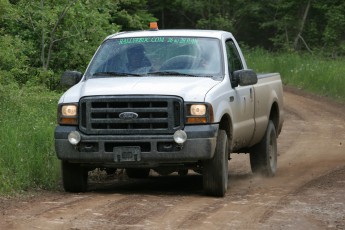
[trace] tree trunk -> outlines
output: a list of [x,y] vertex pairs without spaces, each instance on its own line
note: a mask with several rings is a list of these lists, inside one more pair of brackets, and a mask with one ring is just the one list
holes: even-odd
[[[45,47],[44,49],[45,43],[45,36],[44,21],[42,16],[42,27],[41,44],[41,58],[42,68],[44,68],[46,64],[45,63]],[[44,0],[41,0],[40,5],[42,13],[44,10]]]
[[[44,42],[44,26],[42,29],[42,50],[41,57],[43,69],[46,70],[49,68],[49,64],[51,59],[52,52],[54,43],[59,40],[63,40],[61,39],[55,39],[55,34],[59,25],[66,15],[66,14],[73,3],[77,1],[75,0],[65,6],[65,7],[59,16],[59,17],[54,26],[54,27],[50,33],[49,45],[48,47],[47,56],[45,59],[46,53],[45,55]],[[42,9],[43,11],[43,0],[41,0]]]
[[[294,49],[297,50],[298,43],[299,39],[303,36],[301,36],[303,32],[306,21],[309,11],[311,3],[311,0],[308,0],[308,1],[303,17],[299,31],[294,40]],[[305,44],[306,44],[304,40],[303,42]]]

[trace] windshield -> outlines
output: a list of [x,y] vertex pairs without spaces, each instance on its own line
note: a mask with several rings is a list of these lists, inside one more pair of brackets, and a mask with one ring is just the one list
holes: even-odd
[[211,38],[181,37],[134,37],[126,38],[110,39],[105,41],[98,50],[86,73],[87,78],[102,77],[145,76],[182,76],[205,77],[218,77],[222,74],[222,70],[220,46],[219,40]]

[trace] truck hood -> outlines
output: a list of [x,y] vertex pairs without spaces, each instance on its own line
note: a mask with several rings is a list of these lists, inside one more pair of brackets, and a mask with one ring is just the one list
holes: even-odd
[[180,96],[186,101],[196,101],[200,102],[204,101],[206,93],[216,85],[220,83],[220,81],[213,80],[212,78],[200,77],[201,78],[193,77],[125,77],[121,78],[99,78],[89,79],[85,81],[82,81],[67,91],[61,98],[59,102],[60,103],[78,102],[80,98],[86,96],[109,95],[167,95]]

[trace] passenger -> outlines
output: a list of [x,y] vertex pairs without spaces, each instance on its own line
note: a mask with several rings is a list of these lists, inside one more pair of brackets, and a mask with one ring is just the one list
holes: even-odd
[[148,58],[146,57],[145,52],[144,46],[140,44],[131,47],[127,49],[127,57],[128,61],[127,66],[128,71],[133,73],[134,72],[149,72],[147,71],[151,68],[151,64]]

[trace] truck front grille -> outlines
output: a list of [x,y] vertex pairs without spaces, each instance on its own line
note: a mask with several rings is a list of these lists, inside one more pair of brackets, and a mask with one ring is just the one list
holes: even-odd
[[96,96],[94,97],[85,97],[80,100],[79,111],[80,116],[79,125],[80,130],[86,134],[112,134],[116,135],[137,134],[169,134],[174,133],[177,129],[181,129],[183,125],[183,102],[181,98],[177,97],[160,97],[136,96],[130,97],[126,96]]

